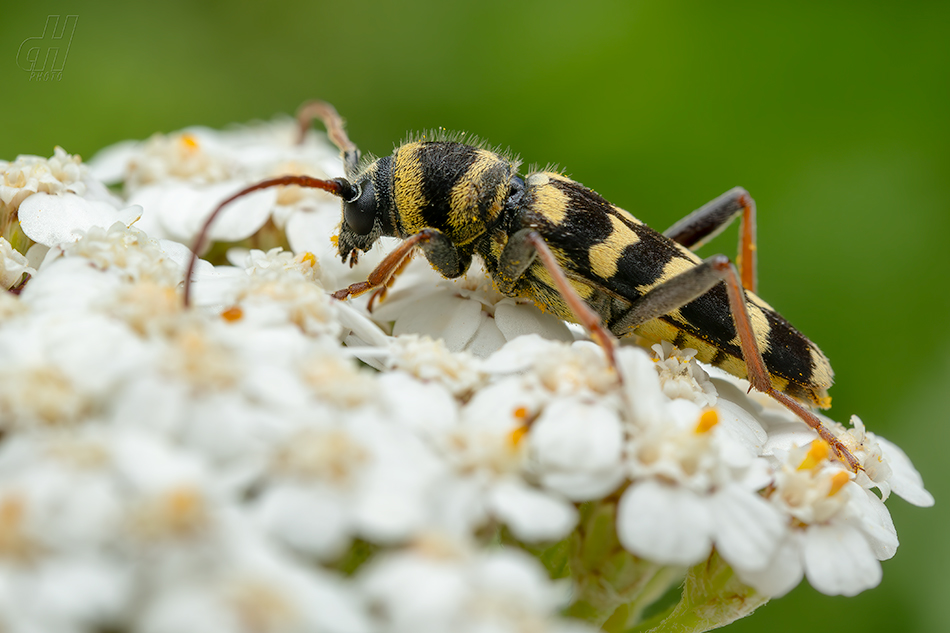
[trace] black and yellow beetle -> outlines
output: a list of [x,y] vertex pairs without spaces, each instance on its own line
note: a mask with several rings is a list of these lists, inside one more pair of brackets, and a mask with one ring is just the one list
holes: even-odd
[[[325,180],[301,176],[284,176],[252,185],[229,199],[208,219],[208,226],[222,207],[235,198],[265,187],[292,184],[323,189],[343,199],[343,217],[337,242],[340,258],[353,264],[383,236],[402,238],[402,243],[373,270],[368,279],[333,294],[338,300],[386,287],[417,247],[440,274],[451,279],[465,274],[477,254],[502,294],[525,298],[561,318],[583,324],[613,360],[613,337],[638,336],[698,350],[697,358],[750,381],[753,387],[774,397],[814,428],[852,470],[860,469],[858,461],[807,407],[829,407],[833,372],[823,352],[755,294],[755,204],[747,192],[739,187],[708,203],[660,234],[586,187],[555,172],[535,172],[521,177],[517,159],[474,142],[438,136],[403,142],[390,156],[364,161],[346,134],[336,109],[323,101],[306,104],[298,114],[303,135],[313,118],[320,118],[342,155],[345,177]],[[702,260],[692,252],[741,215],[739,272],[723,254]],[[205,238],[202,231],[194,252],[200,252]]]

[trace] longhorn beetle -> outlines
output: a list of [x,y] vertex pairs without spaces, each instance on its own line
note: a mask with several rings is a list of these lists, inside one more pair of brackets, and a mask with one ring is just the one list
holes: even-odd
[[[223,202],[209,217],[195,244],[194,253],[202,251],[209,226],[224,206],[236,198],[266,187],[292,184],[321,189],[342,198],[343,216],[337,243],[339,255],[352,265],[384,235],[404,240],[370,273],[368,279],[332,294],[341,300],[372,290],[382,293],[417,248],[421,249],[430,264],[446,278],[456,278],[467,272],[474,255],[479,255],[501,293],[532,300],[541,309],[585,326],[615,366],[613,337],[634,335],[698,350],[697,358],[750,381],[752,387],[773,397],[814,429],[853,471],[861,469],[858,461],[808,407],[830,407],[827,391],[834,375],[825,354],[754,293],[756,287],[755,202],[743,188],[735,188],[706,204],[660,234],[588,188],[555,172],[541,171],[519,176],[517,159],[478,143],[439,136],[406,141],[389,156],[364,160],[344,130],[342,119],[328,102],[305,103],[298,114],[301,142],[314,117],[323,121],[330,139],[341,150],[345,177],[325,180],[303,176],[283,176],[252,185]],[[741,215],[738,269],[723,254],[701,259],[692,252]],[[185,301],[187,305],[195,254],[185,277]]]

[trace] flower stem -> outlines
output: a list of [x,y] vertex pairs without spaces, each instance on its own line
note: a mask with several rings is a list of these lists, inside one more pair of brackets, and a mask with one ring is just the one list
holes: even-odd
[[683,570],[677,567],[667,567],[637,557],[625,551],[617,540],[615,526],[616,504],[612,500],[583,505],[580,525],[572,537],[570,563],[572,574],[577,585],[574,602],[567,610],[568,615],[588,621],[609,631],[622,631],[640,619],[644,610],[682,578]]
[[657,617],[628,630],[627,633],[658,633],[672,631],[679,633],[700,633],[721,627],[750,614],[769,599],[742,583],[728,565],[714,551],[707,561],[693,567],[687,572],[681,601],[661,618]]

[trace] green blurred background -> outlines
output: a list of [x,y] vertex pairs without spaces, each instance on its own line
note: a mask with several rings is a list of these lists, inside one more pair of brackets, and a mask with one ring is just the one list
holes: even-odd
[[[712,2],[502,2],[351,2],[6,3],[0,23],[0,159],[26,152],[48,156],[56,143],[87,158],[107,144],[195,124],[218,126],[292,112],[306,98],[327,98],[348,119],[351,136],[364,150],[386,154],[408,131],[439,126],[469,131],[519,152],[525,163],[552,163],[659,229],[736,184],[749,189],[759,206],[760,293],[825,350],[838,373],[832,415],[841,421],[859,413],[870,428],[897,442],[912,456],[939,504],[934,510],[917,509],[896,498],[889,503],[903,544],[879,587],[852,599],[821,596],[805,585],[733,627],[733,631],[942,631],[950,629],[947,458],[938,455],[949,443],[945,392],[950,386],[950,349],[947,239],[950,227],[950,2],[818,2],[814,3]],[[36,82],[17,65],[17,50],[26,38],[40,35],[48,14],[80,16],[60,81]],[[735,254],[735,229],[702,252]]]

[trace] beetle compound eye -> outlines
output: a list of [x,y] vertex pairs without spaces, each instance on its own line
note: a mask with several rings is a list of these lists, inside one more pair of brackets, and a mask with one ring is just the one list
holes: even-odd
[[347,227],[357,235],[368,235],[373,229],[377,213],[377,207],[372,179],[360,183],[360,193],[355,199],[347,200],[344,205],[344,216]]

